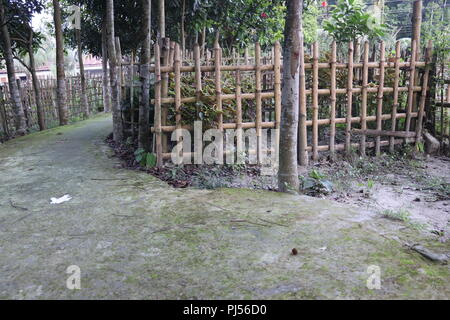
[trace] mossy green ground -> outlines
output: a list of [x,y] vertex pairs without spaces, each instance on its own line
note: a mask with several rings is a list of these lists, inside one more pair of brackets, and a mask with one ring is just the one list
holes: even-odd
[[[0,298],[61,299],[134,299],[138,298],[153,299],[274,299],[329,298],[333,299],[416,298],[450,298],[449,267],[431,262],[405,247],[403,243],[419,243],[439,252],[448,252],[448,244],[435,242],[402,224],[325,200],[272,192],[238,189],[201,190],[195,189],[174,189],[153,177],[142,172],[121,169],[103,140],[111,130],[110,116],[99,116],[90,120],[13,140],[0,147]],[[81,290],[66,289],[66,268],[77,264],[81,269]],[[369,265],[378,265],[381,270],[381,290],[369,290],[366,286]],[[70,194],[72,201],[57,205],[50,204],[50,198]],[[289,254],[294,246],[299,251],[296,256]]]

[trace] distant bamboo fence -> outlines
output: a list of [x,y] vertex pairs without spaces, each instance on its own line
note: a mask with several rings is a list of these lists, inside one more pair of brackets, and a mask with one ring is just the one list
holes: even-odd
[[[46,127],[50,128],[58,126],[59,122],[56,100],[56,79],[47,78],[39,80],[40,95]],[[14,114],[8,85],[0,86],[0,139],[5,139],[14,135]],[[37,111],[35,100],[35,94],[31,81],[19,81],[19,86],[20,94],[26,119],[27,127],[28,131],[35,131],[39,130]],[[74,122],[83,119],[83,111],[81,103],[81,81],[79,76],[66,77],[66,85],[67,103],[69,111],[69,121]],[[96,113],[103,107],[102,92],[102,81],[101,77],[86,77],[86,89],[90,113]]]
[[[401,57],[399,43],[397,43],[394,55],[386,58],[385,45],[382,41],[377,46],[378,61],[369,61],[369,43],[364,43],[363,62],[353,62],[354,44],[349,42],[347,61],[341,62],[336,60],[336,43],[332,43],[331,52],[327,57],[320,57],[318,43],[312,45],[312,60],[305,62],[307,89],[300,92],[300,101],[308,101],[307,106],[308,116],[306,122],[299,122],[299,132],[307,132],[308,145],[302,150],[298,150],[298,158],[301,159],[310,153],[313,160],[317,160],[320,152],[328,151],[332,157],[335,152],[342,150],[349,154],[356,147],[362,155],[367,153],[366,148],[374,148],[377,155],[381,152],[381,147],[388,146],[392,152],[396,143],[413,142],[419,143],[421,138],[430,67],[431,41],[427,47],[423,62],[419,60],[416,44],[413,40],[409,58]],[[214,74],[215,95],[208,97],[213,102],[218,113],[217,129],[255,128],[260,138],[262,128],[280,128],[281,110],[281,83],[282,61],[280,44],[276,43],[268,56],[262,58],[259,43],[255,44],[253,57],[248,57],[248,49],[242,58],[236,53],[226,59],[222,57],[222,50],[216,43],[213,58],[206,49],[205,56],[201,58],[198,44],[191,54],[187,52],[181,55],[179,45],[172,43],[168,52],[160,49],[159,44],[155,45],[156,64],[150,69],[155,75],[155,95],[153,100],[155,111],[154,125],[151,129],[155,136],[157,160],[159,164],[171,155],[168,149],[166,135],[179,128],[193,130],[193,124],[182,124],[182,116],[180,111],[185,103],[198,102],[203,94],[202,89],[202,80],[204,76]],[[180,88],[182,74],[194,73],[192,86],[196,88],[196,94],[192,96],[182,96]],[[240,76],[241,72],[252,72],[254,80],[254,92],[241,93]],[[222,102],[232,100],[236,102],[235,116],[233,122],[224,122],[222,114]],[[254,117],[251,121],[243,122],[240,107],[243,100],[254,100]],[[235,92],[224,94],[223,72],[234,72],[236,79]],[[273,99],[273,111],[274,117],[263,120],[262,106],[265,100]],[[174,125],[167,125],[168,121],[167,114],[164,110],[168,105],[175,105],[176,120]],[[169,81],[174,81],[174,97],[167,96],[167,89]],[[345,77],[345,87],[338,87],[337,74]],[[385,80],[388,72],[393,72],[393,82],[389,87]],[[388,95],[392,95],[392,101],[387,105],[386,100]],[[404,102],[404,109],[400,111],[400,97]],[[261,153],[261,145],[258,140],[257,155]],[[337,103],[338,97],[342,100],[339,106],[339,115]],[[344,137],[338,139],[337,133],[343,133]],[[326,138],[319,138],[329,132]]]

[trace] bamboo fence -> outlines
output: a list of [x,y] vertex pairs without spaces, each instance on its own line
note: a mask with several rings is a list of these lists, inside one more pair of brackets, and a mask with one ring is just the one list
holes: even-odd
[[[50,78],[39,79],[39,91],[45,120],[46,128],[51,128],[59,125],[59,121],[56,100],[56,79]],[[19,89],[22,103],[26,119],[27,128],[30,132],[39,130],[36,103],[36,98],[31,81],[18,81]],[[14,114],[8,85],[0,86],[0,137],[6,138],[14,135]],[[83,112],[81,104],[81,81],[79,76],[66,77],[66,85],[67,103],[69,111],[69,121],[74,122],[83,119]],[[96,113],[103,107],[102,92],[102,78],[95,76],[86,77],[86,89],[90,113]]]
[[[355,48],[353,43],[348,44],[347,61],[336,61],[336,43],[332,43],[330,55],[320,58],[318,43],[312,45],[312,59],[305,60],[304,66],[307,80],[306,90],[300,90],[300,101],[307,101],[307,120],[299,123],[299,132],[307,132],[307,147],[298,151],[298,158],[307,157],[310,152],[314,161],[318,159],[320,152],[326,151],[333,157],[338,150],[348,153],[357,148],[363,156],[367,153],[367,148],[374,148],[375,154],[379,155],[382,147],[388,146],[389,150],[393,152],[395,144],[415,142],[419,144],[422,134],[423,120],[430,68],[431,42],[427,46],[424,62],[418,59],[416,42],[413,40],[410,56],[401,58],[400,45],[397,41],[394,55],[387,60],[384,41],[378,44],[376,54],[371,57],[379,57],[378,61],[369,61],[369,42],[363,43],[362,62],[353,60]],[[230,58],[222,58],[222,50],[216,42],[212,57],[208,49],[204,50],[205,56],[201,58],[199,46],[195,45],[193,52],[181,55],[178,44],[168,51],[169,59],[164,59],[164,52],[159,45],[155,45],[156,64],[150,68],[155,74],[155,98],[152,102],[155,108],[155,121],[151,130],[156,136],[156,153],[159,164],[171,157],[168,147],[166,135],[179,128],[193,130],[193,123],[182,124],[181,110],[184,104],[198,102],[202,93],[202,78],[214,74],[215,95],[209,97],[218,112],[217,125],[218,130],[255,128],[259,138],[262,128],[280,128],[281,102],[281,83],[282,61],[279,43],[276,43],[270,53],[265,57],[261,57],[261,48],[257,42],[254,47],[254,56],[249,58],[248,49],[242,58],[235,51]],[[193,74],[196,95],[182,96],[180,88],[182,74]],[[241,93],[240,78],[243,72],[252,72],[254,81],[254,92]],[[231,100],[236,102],[234,121],[223,122],[222,103]],[[250,121],[243,122],[241,106],[243,100],[254,100],[254,118]],[[235,93],[224,93],[223,72],[234,72],[236,79]],[[263,118],[262,105],[271,98],[274,117]],[[176,125],[168,125],[167,108],[171,105],[175,105],[176,113]],[[168,97],[167,90],[169,81],[174,81],[175,97]],[[338,87],[337,74],[345,74],[345,87]],[[388,72],[393,72],[393,85],[388,87],[385,79]],[[337,128],[343,129],[344,138],[337,139]],[[262,147],[258,137],[257,154],[259,159]],[[337,101],[339,97],[341,102],[339,115],[337,113]],[[399,110],[400,98],[404,101],[404,110]],[[415,96],[421,97],[416,102]],[[370,77],[371,70],[374,77]]]

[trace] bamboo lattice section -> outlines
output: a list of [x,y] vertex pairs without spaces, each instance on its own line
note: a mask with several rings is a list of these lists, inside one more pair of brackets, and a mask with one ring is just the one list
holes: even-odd
[[[431,54],[431,42],[427,47],[425,61],[419,61],[416,44],[413,40],[410,57],[401,57],[400,45],[397,41],[393,54],[387,56],[384,41],[378,44],[375,54],[370,55],[368,42],[362,43],[362,49],[354,48],[360,44],[348,43],[346,61],[338,61],[337,44],[333,42],[328,57],[321,57],[317,42],[312,45],[311,55],[304,60],[306,87],[299,101],[307,100],[306,119],[299,120],[299,132],[306,132],[307,143],[304,149],[298,149],[298,159],[307,158],[309,153],[314,161],[318,159],[320,152],[327,151],[333,158],[338,151],[349,153],[356,148],[364,156],[369,148],[374,148],[376,156],[380,154],[382,147],[387,146],[391,152],[398,143],[419,141],[421,135]],[[282,56],[279,43],[275,44],[271,54],[263,57],[258,43],[252,48],[255,56],[249,57],[248,47],[241,58],[236,51],[231,57],[223,57],[222,48],[216,43],[212,52],[195,44],[193,52],[181,55],[178,45],[170,45],[171,50],[165,63],[164,52],[159,45],[155,45],[156,64],[150,68],[156,77],[155,92],[155,121],[151,131],[156,134],[158,163],[171,157],[167,144],[159,146],[159,141],[178,128],[193,130],[193,123],[185,123],[181,112],[185,104],[198,103],[207,98],[217,111],[216,127],[221,130],[255,128],[257,135],[257,156],[260,161],[262,146],[259,137],[263,128],[280,128]],[[190,77],[196,94],[182,95],[179,86],[184,76]],[[243,92],[243,73],[252,73],[253,92]],[[243,102],[252,102],[253,114],[252,119],[243,121]],[[224,118],[224,105],[231,100],[234,104],[234,117],[231,121]],[[233,73],[234,92],[228,92],[224,74]],[[214,93],[206,97],[204,80],[209,77],[214,85]],[[168,113],[164,113],[171,105],[175,107],[175,123],[169,124]],[[174,81],[175,94],[171,96],[166,91],[171,81]],[[273,101],[269,108],[272,116],[265,115],[267,101]],[[354,52],[361,52],[362,59],[354,58]],[[369,56],[378,57],[378,61],[369,61]],[[418,103],[413,102],[416,95],[420,97]],[[422,77],[416,77],[420,71]],[[416,83],[419,78],[422,83]]]

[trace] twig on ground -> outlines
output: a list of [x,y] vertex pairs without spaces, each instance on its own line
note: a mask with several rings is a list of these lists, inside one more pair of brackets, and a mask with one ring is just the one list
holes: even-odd
[[24,211],[28,211],[28,208],[22,207],[14,204],[12,200],[10,198],[10,205],[14,208],[19,209]]

